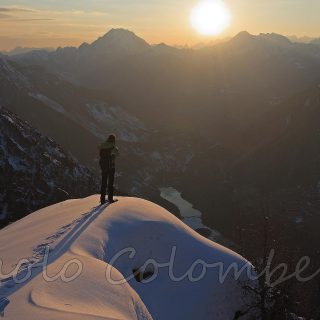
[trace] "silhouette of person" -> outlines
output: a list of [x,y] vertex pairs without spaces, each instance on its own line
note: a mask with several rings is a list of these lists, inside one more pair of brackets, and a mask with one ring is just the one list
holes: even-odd
[[114,192],[114,188],[115,166],[115,160],[119,155],[119,151],[116,145],[116,138],[114,134],[110,134],[108,138],[105,142],[100,145],[99,149],[100,155],[100,159],[99,163],[101,168],[102,177],[101,182],[101,204],[106,203],[106,191],[108,191],[108,202],[113,204],[114,200],[113,198]]

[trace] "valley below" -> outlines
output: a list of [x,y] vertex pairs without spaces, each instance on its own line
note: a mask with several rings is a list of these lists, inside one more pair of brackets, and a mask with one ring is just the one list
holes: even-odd
[[[286,263],[293,267],[303,255],[311,258],[311,271],[320,266],[319,250],[314,248],[319,241],[320,198],[319,194],[320,166],[320,45],[296,43],[279,34],[262,34],[255,36],[244,31],[224,42],[198,49],[170,47],[164,44],[151,45],[130,31],[122,29],[113,29],[94,42],[76,47],[60,48],[54,51],[39,50],[10,56],[0,55],[0,102],[12,115],[12,122],[6,118],[7,130],[1,138],[7,144],[1,150],[1,187],[6,192],[11,192],[11,175],[3,174],[10,168],[12,174],[21,178],[22,194],[31,176],[44,177],[41,188],[35,188],[18,207],[8,212],[8,202],[4,192],[0,195],[1,203],[0,218],[11,217],[10,223],[42,206],[61,201],[61,188],[69,194],[67,198],[87,196],[99,192],[98,146],[111,132],[116,135],[120,156],[117,162],[116,181],[117,195],[128,195],[148,199],[164,207],[205,237],[234,248],[252,262],[262,261],[267,251],[275,249],[277,253],[274,263]],[[316,280],[305,284],[293,282],[290,291],[292,311],[313,318],[319,313],[317,284]],[[40,133],[46,143],[32,156],[42,159],[44,165],[27,170],[2,160],[5,154],[11,154],[23,162],[28,156],[22,143],[15,144],[12,139],[25,141],[23,128],[28,128],[30,135]],[[71,162],[78,170],[69,172],[68,179],[62,187],[54,178],[66,176],[66,168]],[[53,145],[61,151],[60,165],[54,166],[56,159],[50,154]],[[14,191],[9,198],[12,204],[17,195]],[[11,135],[15,127],[16,138]]]

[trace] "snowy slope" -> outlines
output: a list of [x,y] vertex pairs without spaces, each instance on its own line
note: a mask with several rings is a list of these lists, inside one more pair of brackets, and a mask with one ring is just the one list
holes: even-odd
[[[241,309],[244,303],[239,284],[229,276],[221,285],[218,280],[218,269],[208,269],[201,281],[192,282],[187,279],[176,281],[169,277],[169,267],[165,266],[172,258],[172,249],[176,247],[176,255],[172,264],[174,277],[181,277],[198,258],[207,263],[223,263],[226,269],[232,262],[240,266],[248,262],[236,254],[200,236],[168,212],[155,204],[140,199],[124,198],[111,206],[95,207],[99,197],[94,196],[81,200],[70,200],[41,210],[9,226],[0,232],[0,250],[3,263],[0,287],[0,313],[2,308],[6,319],[132,319],[180,320],[232,319],[236,311]],[[46,274],[52,277],[62,270],[67,277],[73,276],[81,265],[82,270],[77,278],[67,283],[60,278],[54,281],[49,281],[43,275],[41,263],[48,252],[48,266]],[[150,263],[146,270],[154,274],[148,283],[141,282],[138,276],[133,277],[133,272],[141,267],[149,259],[154,259],[160,265],[157,273]],[[9,274],[21,258],[28,258],[20,268],[18,279],[22,279],[30,269],[33,276],[18,285]],[[195,269],[193,275],[197,278],[202,271]],[[124,277],[132,278],[115,284],[115,280],[121,281]],[[128,251],[134,248],[135,252],[129,255]]]

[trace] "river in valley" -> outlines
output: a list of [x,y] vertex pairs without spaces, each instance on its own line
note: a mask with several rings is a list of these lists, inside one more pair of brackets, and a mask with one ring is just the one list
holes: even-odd
[[164,188],[160,188],[161,193],[161,197],[166,200],[178,207],[183,222],[191,228],[207,238],[216,242],[225,244],[226,242],[218,231],[214,230],[203,224],[202,218],[202,214],[199,210],[195,209],[191,203],[184,199],[179,191],[172,187],[166,187]]

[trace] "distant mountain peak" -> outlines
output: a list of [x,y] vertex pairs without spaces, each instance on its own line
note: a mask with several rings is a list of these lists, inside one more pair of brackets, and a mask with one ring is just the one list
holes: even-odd
[[122,28],[112,29],[103,36],[99,38],[91,44],[91,46],[100,49],[118,50],[117,49],[128,51],[135,51],[147,48],[149,45],[145,40],[139,37],[133,32]]
[[236,36],[231,39],[231,43],[235,44],[238,46],[242,47],[245,45],[251,45],[255,46],[258,45],[258,46],[262,43],[267,43],[270,45],[283,46],[287,46],[293,43],[286,37],[282,35],[274,33],[262,33],[258,35],[253,35],[246,31],[239,32]]
[[234,40],[239,39],[239,40],[242,39],[240,40],[246,39],[244,40],[249,39],[255,38],[255,36],[251,34],[247,31],[242,31],[240,32],[233,38]]
[[317,39],[313,39],[310,43],[316,45],[320,45],[320,38],[315,38]]
[[43,47],[45,48],[37,47],[23,47],[19,46],[11,50],[4,52],[6,55],[11,56],[25,54],[35,51],[42,51],[51,52],[55,51],[55,48],[51,47]]
[[112,28],[104,35],[107,36],[132,36],[137,37],[135,33],[127,29],[123,28]]
[[242,31],[232,38],[231,38],[229,42],[230,44],[242,47],[243,45],[247,45],[257,38],[257,37],[253,35],[246,31]]
[[288,44],[292,42],[286,37],[282,35],[275,33],[261,33],[259,36],[264,38],[267,39],[274,41],[274,42]]

